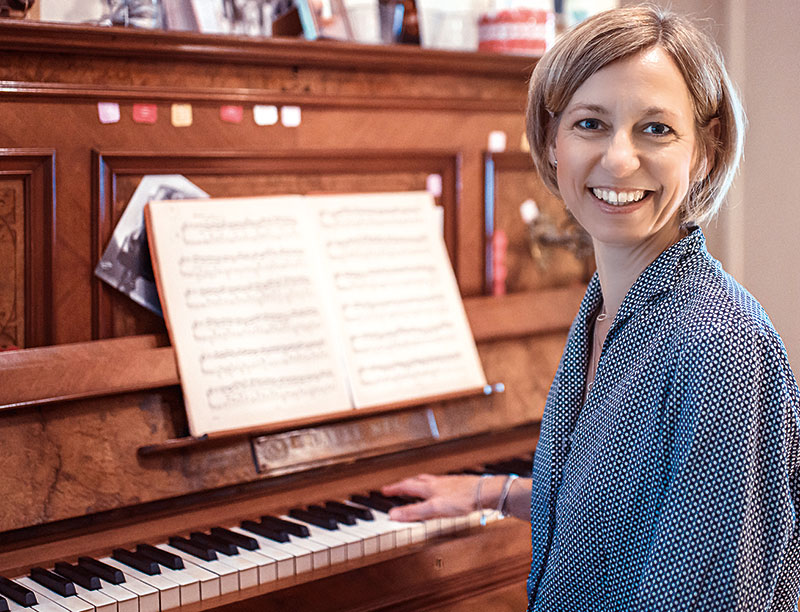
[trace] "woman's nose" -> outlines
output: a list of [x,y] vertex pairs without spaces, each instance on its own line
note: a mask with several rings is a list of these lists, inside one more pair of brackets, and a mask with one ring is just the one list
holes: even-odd
[[640,162],[637,150],[630,136],[622,132],[616,132],[611,136],[609,140],[601,162],[603,168],[616,177],[624,177],[629,175],[636,171],[640,166]]

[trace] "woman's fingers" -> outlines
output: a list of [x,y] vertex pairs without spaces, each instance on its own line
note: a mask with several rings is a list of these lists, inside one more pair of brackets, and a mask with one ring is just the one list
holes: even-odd
[[407,495],[426,499],[432,496],[431,482],[436,477],[426,474],[422,474],[417,476],[410,478],[382,487],[381,492],[385,495]]
[[408,522],[425,520],[436,517],[441,515],[435,509],[433,503],[429,501],[424,501],[418,503],[410,504],[393,508],[390,510],[389,515],[392,520]]

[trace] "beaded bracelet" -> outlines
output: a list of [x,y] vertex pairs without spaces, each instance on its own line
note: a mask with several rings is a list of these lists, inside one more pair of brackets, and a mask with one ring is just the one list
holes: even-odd
[[505,518],[504,508],[505,506],[510,489],[513,483],[519,476],[516,474],[509,474],[504,483],[498,503],[496,511],[499,519]]
[[491,474],[482,474],[479,479],[476,489],[476,500],[475,505],[480,515],[480,525],[485,526],[487,522],[487,511],[484,511],[482,506],[481,493],[484,480],[492,476]]

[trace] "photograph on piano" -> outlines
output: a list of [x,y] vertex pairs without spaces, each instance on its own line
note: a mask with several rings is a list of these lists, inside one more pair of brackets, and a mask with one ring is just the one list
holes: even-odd
[[[0,16],[3,136],[0,158],[0,516],[0,611],[71,612],[248,611],[371,612],[796,611],[800,594],[800,393],[790,364],[800,347],[800,323],[795,323],[794,194],[783,190],[800,154],[791,126],[800,84],[788,78],[797,61],[766,47],[796,44],[797,1],[674,0],[675,10],[629,0],[555,2],[551,14],[536,0],[484,3],[498,36],[548,24],[544,55],[525,56],[410,44],[358,44],[346,23],[390,13],[417,29],[417,10],[434,19],[447,2],[352,0],[292,2],[297,38],[46,22],[56,3],[38,3],[28,19]],[[259,106],[302,109],[303,122],[264,125],[254,113]],[[456,38],[479,17],[464,9],[448,21]],[[157,110],[150,125],[134,121],[133,107],[144,102]],[[174,104],[193,110],[191,125],[170,122]],[[700,3],[719,26],[684,15]],[[242,109],[241,122],[219,120],[225,106]],[[275,7],[276,2],[226,2],[234,8]],[[118,121],[104,123],[104,104],[119,108]],[[80,0],[100,11],[118,0]],[[751,125],[746,157],[744,99]],[[616,7],[584,15],[587,5]]]

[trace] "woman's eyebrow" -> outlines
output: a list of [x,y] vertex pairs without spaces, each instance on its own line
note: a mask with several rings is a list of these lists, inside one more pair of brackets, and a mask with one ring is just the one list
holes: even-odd
[[601,105],[585,103],[579,103],[574,105],[570,105],[566,110],[567,113],[571,113],[579,111],[587,111],[592,113],[601,114],[607,114],[607,109]]

